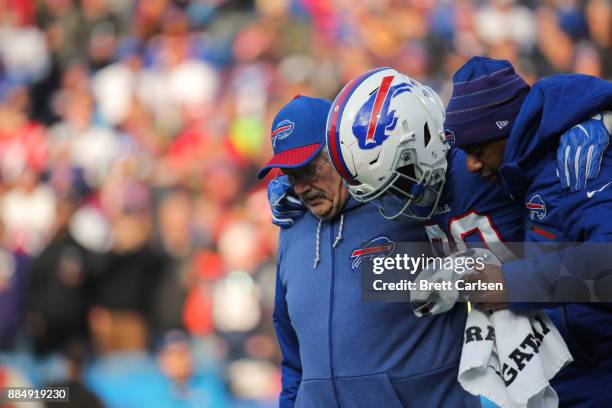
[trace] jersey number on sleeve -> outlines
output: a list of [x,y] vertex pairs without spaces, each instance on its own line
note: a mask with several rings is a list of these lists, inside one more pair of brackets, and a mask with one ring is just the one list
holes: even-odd
[[474,209],[464,214],[450,219],[448,229],[450,236],[437,224],[426,225],[425,229],[429,239],[440,256],[447,256],[454,252],[467,249],[466,243],[467,237],[478,233],[481,242],[498,257],[501,262],[507,262],[516,258],[508,247],[504,244],[500,234],[495,227],[492,220],[489,216],[478,214]]

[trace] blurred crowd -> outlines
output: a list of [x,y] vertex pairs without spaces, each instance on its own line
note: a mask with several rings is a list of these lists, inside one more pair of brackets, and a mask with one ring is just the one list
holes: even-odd
[[388,65],[434,87],[447,100],[453,71],[474,54],[510,59],[529,82],[554,73],[579,72],[612,79],[612,4],[607,0],[485,1],[387,0],[0,0],[0,386],[15,385],[72,384],[74,406],[143,407],[271,407],[280,389],[279,354],[272,326],[277,231],[270,221],[264,182],[256,180],[256,170],[271,154],[269,127],[276,110],[297,94],[332,98],[349,79],[374,66]]

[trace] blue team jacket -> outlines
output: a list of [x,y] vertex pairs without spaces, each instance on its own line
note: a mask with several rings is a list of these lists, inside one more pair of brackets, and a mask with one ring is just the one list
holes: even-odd
[[[605,155],[599,176],[588,183],[586,189],[572,193],[562,188],[557,178],[555,158],[559,135],[599,112],[612,109],[612,83],[597,78],[583,75],[559,75],[541,80],[534,85],[523,104],[510,135],[500,173],[507,191],[525,210],[525,241],[529,243],[554,242],[612,242],[612,190],[601,189],[595,196],[588,192],[601,188],[612,180],[612,152],[608,150]],[[606,303],[566,304],[568,305],[547,310],[568,344],[575,361],[571,366],[561,372],[553,383],[559,395],[562,406],[598,406],[612,397],[609,385],[612,381],[612,307]],[[596,257],[585,257],[585,250],[566,250],[561,258],[557,252],[549,254],[533,245],[527,245],[525,259],[505,264],[503,270],[506,287],[512,298],[514,293],[543,287],[556,281],[560,271],[559,262],[563,257],[563,265],[579,277],[588,278],[593,269],[589,263]]]
[[333,248],[341,226],[340,217],[322,223],[319,236],[320,263],[313,269],[316,250],[318,219],[308,213],[291,228],[281,230],[277,263],[277,280],[274,322],[282,353],[282,390],[279,407],[321,408],[334,407],[369,408],[374,407],[396,408],[405,407],[454,407],[473,406],[475,398],[465,392],[456,381],[466,317],[465,305],[460,305],[448,313],[434,317],[419,319],[414,316],[408,303],[379,302],[365,303],[361,301],[361,272],[355,265],[355,251],[374,239],[384,237],[393,242],[423,242],[427,239],[422,225],[399,223],[383,219],[374,204],[361,205],[351,198],[343,211],[342,240]]

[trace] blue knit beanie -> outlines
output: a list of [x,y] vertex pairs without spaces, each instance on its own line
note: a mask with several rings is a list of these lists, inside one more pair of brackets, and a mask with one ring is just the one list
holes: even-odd
[[496,60],[485,57],[476,56],[467,61],[455,74],[453,78],[453,92],[447,108],[446,115],[445,128],[455,137],[455,145],[461,147],[508,137],[511,129],[522,103],[529,91],[530,87],[515,71],[510,62],[506,60]]

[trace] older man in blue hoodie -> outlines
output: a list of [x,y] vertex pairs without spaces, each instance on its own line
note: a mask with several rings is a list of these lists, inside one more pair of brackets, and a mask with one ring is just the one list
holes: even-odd
[[427,242],[424,230],[418,223],[409,228],[403,224],[381,219],[376,205],[362,204],[350,198],[341,178],[331,164],[325,148],[325,124],[331,103],[325,100],[300,96],[291,101],[279,111],[272,125],[272,140],[274,156],[258,174],[261,178],[272,168],[282,168],[294,190],[309,211],[293,222],[292,228],[281,228],[278,252],[274,323],[282,353],[282,391],[280,397],[280,407],[326,408],[331,407],[369,408],[378,406],[388,408],[415,407],[457,407],[478,405],[478,400],[464,391],[457,382],[458,366],[467,311],[460,305],[447,314],[425,319],[416,319],[408,303],[378,302],[365,303],[361,301],[361,275],[358,269],[359,260],[365,257],[387,254],[397,242]]
[[[588,138],[604,134],[607,143],[609,130],[604,112],[612,109],[612,83],[594,77],[582,75],[559,75],[542,79],[530,87],[514,70],[508,61],[474,56],[453,77],[454,91],[448,106],[445,127],[454,134],[456,144],[467,152],[467,168],[488,179],[500,181],[511,198],[522,205],[524,210],[526,251],[527,258],[504,264],[502,268],[491,267],[486,272],[488,280],[504,281],[507,299],[511,308],[558,306],[547,309],[567,342],[575,362],[561,372],[552,384],[559,395],[561,407],[608,407],[612,396],[612,308],[609,303],[578,303],[550,304],[518,303],[516,300],[543,301],[558,281],[563,267],[581,280],[597,280],[599,272],[612,267],[612,260],[605,247],[583,244],[578,248],[548,253],[546,243],[563,242],[608,242],[612,241],[612,177],[612,151],[605,152],[600,173],[591,154],[574,156],[580,160],[571,163],[574,176],[586,182],[583,186],[567,182],[568,167],[557,164],[556,155],[560,136],[575,131]],[[492,301],[483,293],[481,301]]]

